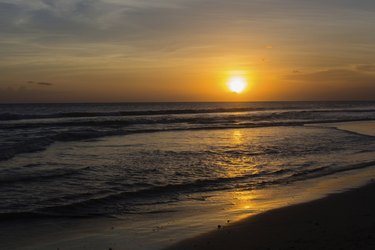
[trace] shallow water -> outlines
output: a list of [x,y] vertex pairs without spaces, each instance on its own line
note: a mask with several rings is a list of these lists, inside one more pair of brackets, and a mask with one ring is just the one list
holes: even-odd
[[375,140],[371,137],[353,134],[329,128],[301,127],[283,127],[188,131],[176,131],[108,137],[96,140],[58,143],[41,152],[21,155],[11,160],[0,162],[1,195],[0,215],[7,216],[47,216],[78,217],[109,216],[116,217],[126,214],[152,213],[170,211],[170,204],[197,198],[195,196],[210,196],[211,192],[221,190],[244,190],[261,189],[268,186],[285,184],[354,169],[364,168],[375,164]]

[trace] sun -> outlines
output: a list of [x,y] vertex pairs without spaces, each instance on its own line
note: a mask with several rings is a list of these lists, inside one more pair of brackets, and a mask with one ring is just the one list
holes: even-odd
[[229,89],[233,92],[238,94],[243,93],[247,86],[247,82],[245,78],[240,76],[234,76],[230,78],[227,84]]

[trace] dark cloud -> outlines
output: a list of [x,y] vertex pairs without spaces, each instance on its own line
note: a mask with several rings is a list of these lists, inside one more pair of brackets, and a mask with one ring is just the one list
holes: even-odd
[[68,94],[47,88],[35,88],[24,86],[15,86],[11,87],[9,86],[7,87],[0,87],[0,103],[18,103],[41,102],[59,102],[64,101],[65,97]]
[[364,65],[358,65],[356,68],[357,70],[365,72],[375,72],[375,64],[366,64]]
[[[320,14],[323,5],[327,9],[327,4],[316,4],[309,1],[280,0],[264,1],[256,0],[252,1],[244,0],[237,0],[231,1],[223,0],[177,1],[173,4],[166,1],[158,0],[150,2],[142,1],[138,4],[132,1],[83,0],[61,1],[42,0],[42,4],[31,6],[25,1],[19,1],[15,4],[0,4],[0,13],[5,13],[6,25],[9,29],[9,24],[12,23],[13,32],[38,31],[39,37],[58,35],[74,41],[85,41],[89,40],[100,41],[118,41],[125,38],[127,42],[148,38],[153,41],[179,37],[189,37],[193,34],[203,36],[205,32],[217,30],[223,36],[232,36],[231,32],[239,28],[251,33],[260,30],[259,25],[251,25],[259,21],[264,26],[273,26],[271,21],[308,17],[310,13]],[[350,5],[352,1],[336,1],[334,10]],[[310,25],[310,32],[314,31]],[[226,32],[221,32],[224,28]]]
[[303,73],[288,75],[284,78],[288,80],[310,82],[336,83],[342,83],[365,84],[375,84],[375,75],[357,71],[353,70],[343,69],[329,69],[331,70],[320,71],[309,73]]
[[[317,22],[314,14],[325,15],[333,15],[333,11],[352,5],[351,1],[335,1],[335,9],[321,11],[323,6],[327,9],[327,4],[315,3],[311,1],[282,0],[261,1],[236,0],[230,1],[225,0],[177,1],[173,2],[162,0],[147,1],[113,0],[81,0],[59,1],[48,0],[32,1],[20,0],[13,3],[9,0],[8,3],[0,3],[0,32],[4,32],[2,36],[18,34],[23,42],[5,44],[1,53],[11,56],[18,51],[29,49],[30,53],[41,54],[48,49],[49,51],[65,48],[63,55],[78,54],[77,47],[81,51],[92,50],[87,44],[124,44],[149,55],[149,51],[162,53],[170,48],[177,52],[188,47],[195,48],[225,47],[226,42],[237,47],[235,41],[242,41],[242,45],[249,49],[254,48],[259,48],[259,44],[254,37],[266,37],[270,34],[282,32],[281,40],[300,40],[302,30],[298,30],[298,36],[289,33],[300,25],[291,25],[291,21],[302,24],[313,17],[315,23],[307,23],[311,37],[318,37],[315,33],[321,31],[317,27],[326,28],[326,22]],[[118,54],[127,54],[132,53],[119,48],[113,45],[113,51]],[[367,1],[362,1],[356,5],[370,8],[373,4]],[[264,38],[264,44],[268,43],[270,39]],[[264,48],[272,49],[271,44]],[[95,53],[103,53],[100,49]],[[345,19],[350,18],[345,13]],[[354,14],[351,19],[357,19]],[[366,22],[371,24],[371,19]]]
[[43,86],[53,86],[53,83],[47,82],[42,82],[28,81],[29,84],[33,84]]
[[284,78],[290,81],[295,82],[294,86],[289,86],[290,89],[294,88],[299,89],[300,93],[308,99],[333,100],[375,100],[375,74],[370,74],[353,70],[343,69],[334,69],[330,70],[320,71],[309,73],[290,74]]
[[23,16],[25,13],[25,9],[21,6],[11,3],[1,3],[0,1],[0,32],[6,32],[13,33],[17,32],[17,22],[21,21]]

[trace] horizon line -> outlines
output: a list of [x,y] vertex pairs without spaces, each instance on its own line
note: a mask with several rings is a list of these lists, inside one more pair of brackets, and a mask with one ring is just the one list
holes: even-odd
[[0,102],[0,105],[29,105],[58,104],[166,104],[171,103],[169,104],[184,103],[290,103],[297,102],[301,103],[306,102],[375,102],[375,98],[374,100],[295,100],[291,101],[281,100],[256,101],[125,101],[103,102]]

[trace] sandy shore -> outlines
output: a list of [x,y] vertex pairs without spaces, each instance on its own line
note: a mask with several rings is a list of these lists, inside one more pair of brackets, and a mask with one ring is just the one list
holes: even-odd
[[192,239],[181,242],[171,247],[167,248],[168,250],[179,249],[203,249],[208,250],[213,249],[217,250],[224,249],[255,249],[259,250],[304,249],[375,249],[375,182],[366,186],[343,193],[331,195],[325,198],[306,203],[278,209],[254,216],[237,223],[224,225],[215,231]]

